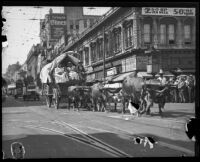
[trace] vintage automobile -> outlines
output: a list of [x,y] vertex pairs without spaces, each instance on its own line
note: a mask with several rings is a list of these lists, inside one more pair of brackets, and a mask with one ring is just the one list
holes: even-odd
[[38,102],[40,100],[40,96],[38,92],[37,91],[36,86],[34,84],[30,84],[30,86],[29,84],[24,92],[23,97],[23,99],[24,101],[33,99],[34,100],[36,101],[37,98]]

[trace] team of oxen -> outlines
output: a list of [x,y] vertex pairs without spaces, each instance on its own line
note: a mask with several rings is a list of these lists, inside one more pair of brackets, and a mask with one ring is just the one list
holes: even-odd
[[68,108],[73,107],[73,108],[79,110],[80,107],[87,108],[88,110],[99,111],[111,111],[111,103],[114,103],[114,111],[118,110],[117,109],[117,104],[120,103],[122,104],[122,108],[121,112],[124,113],[129,104],[132,103],[135,108],[140,115],[145,113],[150,115],[150,110],[154,103],[158,104],[159,113],[162,115],[162,109],[164,109],[165,103],[165,98],[166,94],[169,89],[168,85],[161,86],[160,81],[155,79],[146,80],[140,77],[136,77],[134,73],[124,78],[122,82],[122,87],[114,89],[105,88],[103,82],[95,82],[92,86],[88,87],[88,86],[84,88],[84,85],[81,89],[81,86],[72,86],[75,87],[71,89],[68,94]]

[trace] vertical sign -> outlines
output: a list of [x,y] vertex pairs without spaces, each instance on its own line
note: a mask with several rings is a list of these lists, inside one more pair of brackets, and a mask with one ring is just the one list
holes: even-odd
[[64,34],[66,25],[66,15],[64,14],[50,14],[50,33],[51,33],[50,37],[50,41],[55,41],[57,40]]

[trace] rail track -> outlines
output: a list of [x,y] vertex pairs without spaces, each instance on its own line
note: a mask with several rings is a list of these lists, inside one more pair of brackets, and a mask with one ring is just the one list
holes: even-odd
[[20,126],[26,128],[39,129],[45,131],[47,131],[58,134],[67,138],[70,139],[77,141],[97,149],[111,155],[115,157],[119,157],[124,158],[133,157],[133,156],[128,154],[123,151],[108,144],[98,139],[91,135],[90,135],[74,126],[73,125],[62,121],[55,120],[50,122],[53,123],[63,127],[67,129],[69,129],[73,131],[77,134],[82,136],[83,137],[74,136],[76,135],[67,134],[66,132],[46,127],[34,125],[30,125]]

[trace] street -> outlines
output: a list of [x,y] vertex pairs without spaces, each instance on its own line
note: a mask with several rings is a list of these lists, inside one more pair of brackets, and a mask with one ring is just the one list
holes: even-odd
[[[74,158],[87,157],[91,158],[106,157],[171,157],[194,156],[194,142],[188,139],[185,133],[184,127],[186,120],[193,116],[194,116],[194,103],[167,103],[164,112],[164,117],[161,118],[157,113],[158,109],[156,103],[152,109],[152,116],[145,116],[137,117],[129,115],[128,110],[126,114],[122,114],[119,112],[93,112],[81,108],[80,111],[67,110],[64,104],[60,104],[60,109],[56,110],[54,107],[48,108],[43,97],[42,96],[40,101],[25,101],[21,98],[15,100],[12,96],[7,96],[6,101],[2,105],[2,149],[5,154],[5,158],[12,158],[10,147],[13,142],[21,142],[25,147],[25,159],[34,158]],[[141,137],[139,138],[152,137],[157,142],[153,145],[152,149],[148,143],[145,147],[143,143],[137,144],[133,141],[134,137]],[[117,108],[120,109],[120,103]]]

